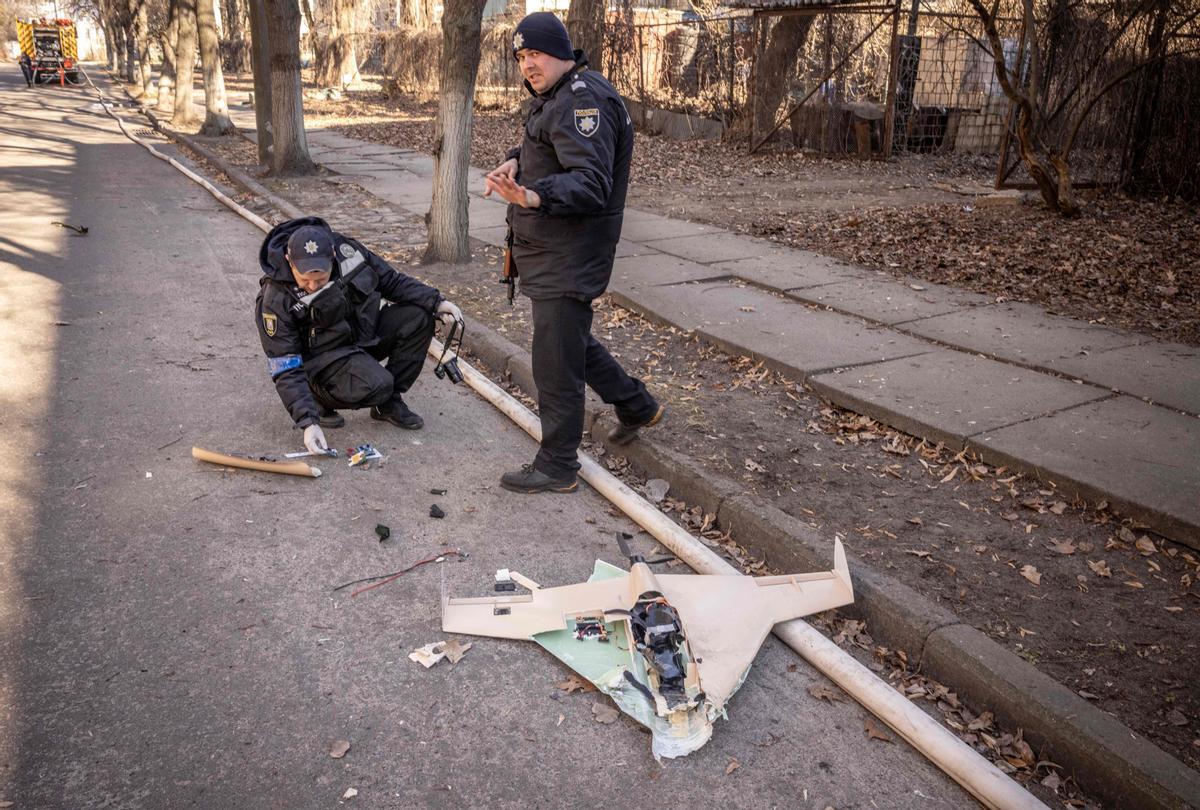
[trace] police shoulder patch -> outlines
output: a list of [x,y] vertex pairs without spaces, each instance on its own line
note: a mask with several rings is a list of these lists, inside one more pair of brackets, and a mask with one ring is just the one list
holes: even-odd
[[350,243],[342,243],[339,248],[341,255],[346,258],[350,258],[355,254],[356,250]]
[[265,333],[270,337],[274,337],[277,333],[278,325],[277,316],[271,313],[263,312],[262,315],[263,324]]
[[575,127],[580,134],[586,137],[590,137],[598,130],[600,121],[599,108],[590,108],[588,109],[574,109],[574,116]]

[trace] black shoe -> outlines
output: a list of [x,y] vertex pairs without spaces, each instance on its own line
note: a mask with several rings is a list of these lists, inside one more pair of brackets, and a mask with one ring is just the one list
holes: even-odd
[[576,491],[578,487],[578,481],[576,476],[572,475],[568,478],[553,478],[538,470],[531,463],[522,467],[520,471],[509,472],[502,475],[501,480],[501,486],[506,490],[523,493],[538,493],[542,492],[569,493]]
[[319,425],[323,428],[340,428],[345,426],[345,418],[335,410],[319,407]]
[[370,409],[370,417],[376,420],[388,422],[403,429],[412,430],[420,430],[423,426],[423,419],[412,411],[408,407],[401,399],[395,398],[386,407],[375,406]]
[[660,422],[665,413],[665,406],[659,404],[656,410],[650,418],[634,424],[627,424],[621,421],[608,435],[608,440],[614,444],[622,446],[632,442],[637,436],[640,429],[646,427],[650,427]]

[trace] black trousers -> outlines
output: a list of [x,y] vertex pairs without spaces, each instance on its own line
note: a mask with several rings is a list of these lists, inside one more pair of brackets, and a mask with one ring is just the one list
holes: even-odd
[[[326,408],[351,409],[385,405],[409,390],[421,372],[426,354],[435,331],[435,319],[429,312],[417,306],[392,304],[381,309],[377,326],[378,342],[331,364],[309,379],[309,383],[319,404]],[[386,364],[381,366],[379,361],[386,359]]]
[[535,468],[548,475],[561,478],[573,475],[579,468],[577,452],[583,433],[585,385],[592,388],[604,402],[614,406],[618,418],[629,424],[651,418],[658,406],[640,380],[630,376],[591,333],[593,311],[589,302],[568,298],[532,300],[533,327],[532,362],[534,380],[537,387],[542,434],[541,446],[534,462]]

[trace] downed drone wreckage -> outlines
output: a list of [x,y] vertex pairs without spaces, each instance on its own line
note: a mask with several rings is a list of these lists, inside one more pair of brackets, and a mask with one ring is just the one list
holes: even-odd
[[588,581],[548,589],[516,572],[498,571],[496,590],[514,590],[518,584],[531,593],[475,598],[449,598],[443,593],[443,631],[463,634],[533,640],[611,697],[620,709],[651,730],[654,757],[674,758],[699,750],[711,737],[713,720],[726,716],[725,705],[743,683],[760,646],[775,624],[854,602],[853,590],[841,541],[835,541],[833,571],[761,577],[734,575],[656,575],[641,555],[631,554],[621,534],[617,541],[632,565],[628,572],[598,560]]

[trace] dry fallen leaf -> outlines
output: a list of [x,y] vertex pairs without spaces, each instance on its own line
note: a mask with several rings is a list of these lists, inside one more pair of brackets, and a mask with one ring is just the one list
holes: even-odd
[[1090,569],[1098,575],[1106,578],[1111,577],[1111,570],[1104,560],[1099,560],[1097,561],[1088,561],[1087,564]]
[[564,721],[565,717],[561,712],[558,716],[555,726],[557,727],[561,726]]
[[595,686],[589,681],[582,679],[573,673],[564,681],[556,684],[557,688],[569,694],[571,694],[577,691],[584,692],[588,692],[597,691]]
[[730,761],[725,770],[725,775],[729,775],[741,767],[740,762],[735,758],[730,758]]
[[442,651],[445,655],[452,665],[458,663],[469,649],[473,646],[473,643],[462,644],[456,639],[452,639],[444,643]]
[[1024,565],[1020,570],[1020,575],[1035,585],[1040,585],[1041,575],[1035,566],[1031,565]]
[[1148,556],[1154,554],[1157,550],[1152,540],[1147,535],[1143,535],[1137,539],[1135,546],[1143,556]]
[[865,721],[864,726],[864,732],[868,735],[868,739],[875,739],[889,743],[893,743],[890,737],[879,728],[872,717],[868,717]]
[[1058,541],[1056,540],[1051,542],[1050,549],[1060,554],[1066,555],[1070,555],[1075,553],[1077,549],[1075,545],[1070,540]]
[[339,759],[344,757],[351,747],[351,742],[344,740],[335,740],[331,745],[329,751],[330,758]]
[[618,710],[610,705],[598,703],[594,703],[591,708],[595,721],[602,724],[611,724],[616,720],[619,714]]
[[356,788],[351,787],[346,790],[341,797],[343,800],[347,800],[353,798],[359,794]]
[[926,558],[931,556],[931,552],[921,550],[911,549],[904,549],[904,553],[922,558]]
[[1182,712],[1177,709],[1173,709],[1165,715],[1167,720],[1171,725],[1178,726],[1184,726],[1188,725],[1188,719]]
[[1067,507],[1066,503],[1061,501],[1057,501],[1049,507],[1049,511],[1057,515],[1062,515],[1065,511]]
[[809,686],[807,689],[811,696],[819,700],[825,700],[830,703],[837,702],[846,702],[840,692],[831,688],[827,685],[823,684],[818,685],[814,684]]
[[766,472],[766,468],[752,459],[748,458],[744,460],[744,465],[747,470],[760,473]]

